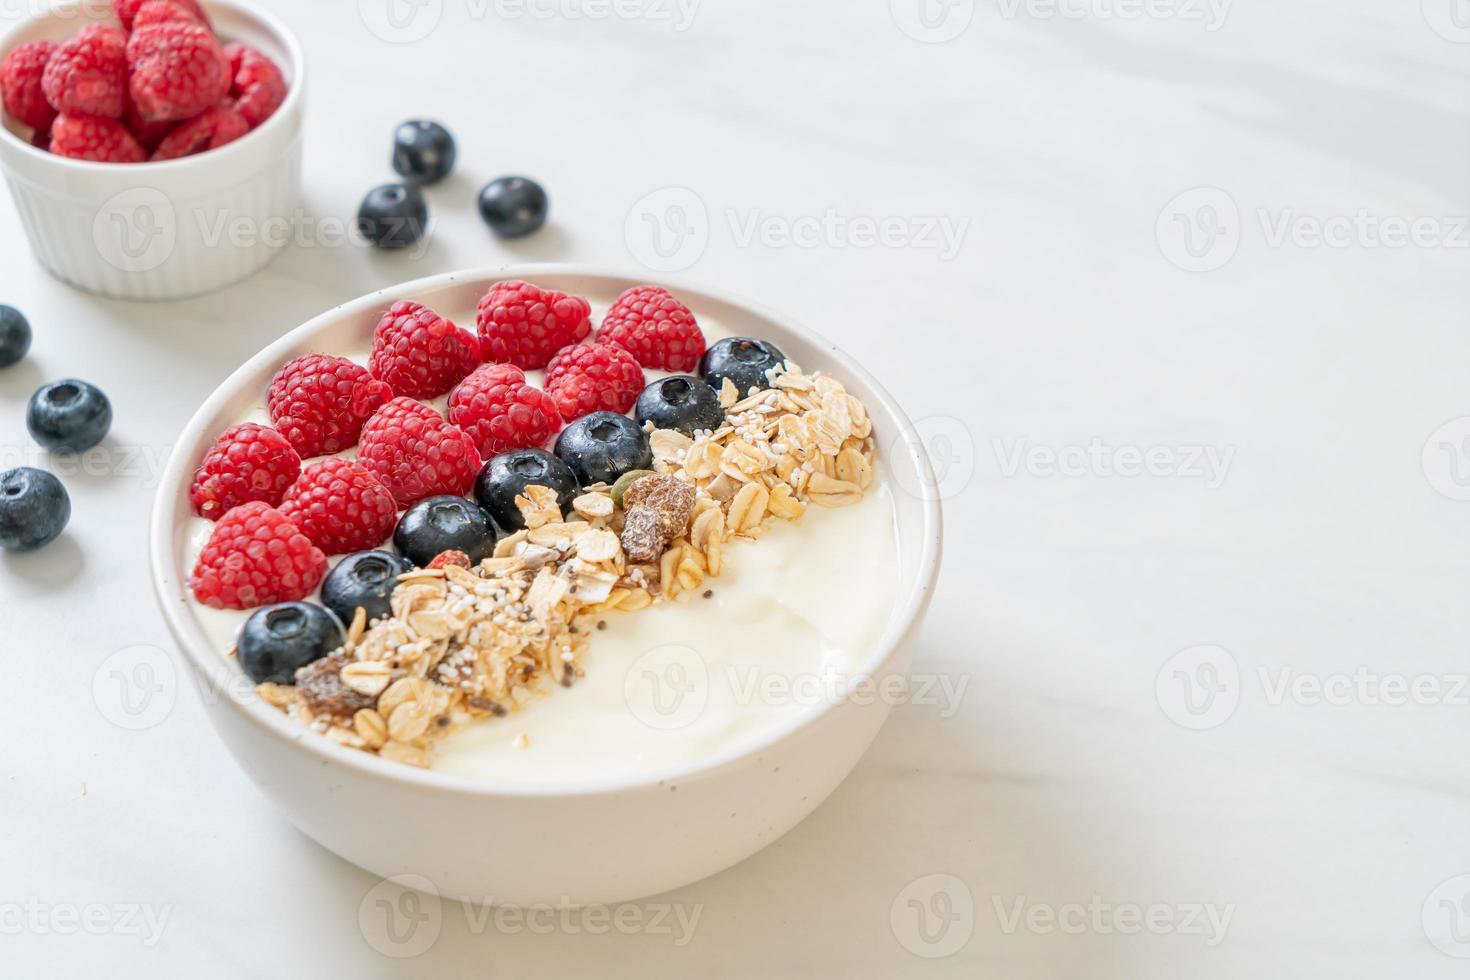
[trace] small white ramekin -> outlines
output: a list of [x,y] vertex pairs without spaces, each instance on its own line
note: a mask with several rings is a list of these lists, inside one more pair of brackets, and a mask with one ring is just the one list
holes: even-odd
[[[242,366],[210,396],[180,434],[157,493],[149,536],[153,586],[165,619],[201,692],[205,712],[242,768],[300,829],[337,854],[370,871],[421,891],[522,906],[538,903],[613,903],[673,889],[729,867],[773,842],[816,808],[854,768],[889,713],[888,698],[843,698],[796,716],[757,743],[693,765],[632,779],[611,779],[544,787],[505,784],[416,769],[343,747],[303,728],[256,696],[238,668],[210,639],[186,587],[191,563],[189,486],[196,463],[221,430],[261,401],[271,378],[283,362],[306,352],[363,349],[386,304],[408,297],[442,310],[470,309],[491,282],[519,278],[586,296],[610,298],[647,280],[589,266],[511,266],[441,275],[384,289],[327,312],[276,341]],[[900,588],[891,617],[861,669],[880,691],[907,673],[915,637],[937,584],[942,540],[940,504],[927,452],[902,410],[870,374],[836,346],[780,315],[726,294],[676,282],[663,283],[694,309],[741,333],[770,339],[802,366],[830,373],[861,399],[870,414],[881,465],[894,490]]]
[[[35,257],[54,276],[88,291],[124,299],[161,300],[208,292],[245,278],[262,268],[291,240],[291,221],[299,200],[301,174],[304,60],[298,40],[273,15],[234,0],[206,0],[204,5],[222,41],[240,41],[260,49],[280,65],[289,85],[287,99],[271,118],[248,135],[224,147],[180,160],[138,164],[107,164],[63,158],[30,145],[30,129],[9,118],[0,129],[0,162]],[[16,27],[0,43],[0,57],[22,43],[39,39],[65,40],[88,22],[114,22],[109,5],[90,0],[69,0]]]

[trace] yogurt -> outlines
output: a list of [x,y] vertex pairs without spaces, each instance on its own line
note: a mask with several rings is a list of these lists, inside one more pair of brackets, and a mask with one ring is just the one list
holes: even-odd
[[[766,734],[840,697],[845,685],[860,676],[889,618],[899,586],[897,537],[891,493],[878,476],[859,504],[835,510],[812,506],[799,523],[777,521],[756,541],[730,543],[724,572],[695,591],[640,611],[608,613],[599,624],[580,663],[584,674],[569,688],[547,685],[513,713],[473,724],[436,744],[433,766],[438,771],[508,783],[552,785],[611,778],[637,778],[715,758],[759,741]],[[249,611],[213,610],[195,604],[195,615],[222,656],[228,654]],[[213,530],[212,522],[193,518],[187,556],[191,565]],[[700,324],[710,343],[732,334],[712,318],[700,315]],[[270,424],[261,391],[261,403],[233,421]],[[461,325],[474,323],[473,311],[439,310]],[[366,349],[343,355],[366,365]],[[540,385],[539,372],[528,372],[533,383]]]

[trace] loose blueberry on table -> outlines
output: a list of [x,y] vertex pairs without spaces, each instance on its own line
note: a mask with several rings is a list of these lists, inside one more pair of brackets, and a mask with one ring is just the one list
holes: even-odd
[[753,390],[769,387],[768,372],[784,363],[786,358],[781,350],[769,342],[747,337],[736,337],[719,341],[707,350],[700,362],[699,374],[715,391],[719,391],[725,379],[729,379],[736,387],[738,396],[743,399]]
[[463,497],[444,495],[427,498],[417,502],[402,515],[393,536],[394,545],[408,560],[419,566],[427,566],[443,552],[454,551],[466,554],[472,563],[477,563],[493,553],[497,536],[489,512]]
[[549,211],[549,199],[541,185],[528,178],[516,176],[508,176],[495,179],[486,184],[479,194],[478,207],[482,219],[497,235],[507,238],[524,237],[537,231],[545,224]]
[[367,193],[359,209],[357,226],[364,239],[376,247],[390,250],[406,248],[417,242],[425,232],[428,222],[428,206],[422,193],[414,184],[402,183],[380,185]]
[[440,181],[452,171],[457,157],[456,143],[448,129],[441,124],[431,120],[419,119],[404,122],[395,129],[392,162],[394,170],[407,180],[426,185]]
[[71,504],[65,488],[55,476],[44,471],[28,467],[21,467],[0,474],[0,549],[19,552],[33,551],[51,542],[62,533],[71,516]]
[[611,412],[599,411],[585,416],[567,426],[557,439],[554,452],[567,465],[583,487],[599,483],[611,483],[628,470],[652,468],[653,458],[648,435],[636,422],[626,416]]
[[524,518],[514,500],[530,485],[543,486],[557,494],[558,503],[564,514],[579,490],[577,481],[572,471],[561,459],[541,449],[527,448],[502,453],[492,458],[479,473],[475,482],[474,495],[479,504],[490,514],[501,529],[508,531],[519,530],[525,526]]
[[96,386],[76,379],[67,379],[43,386],[36,391],[29,402],[27,413],[27,427],[33,438],[42,446],[52,451],[73,453],[83,451],[96,445],[105,437],[111,426],[113,415],[109,400]]
[[237,640],[236,649],[242,667],[254,682],[293,683],[298,669],[329,654],[345,642],[345,631],[337,616],[322,606],[304,602],[287,602],[259,609],[246,621]]
[[372,550],[345,556],[328,574],[321,587],[322,603],[344,623],[352,623],[358,609],[362,609],[368,623],[391,615],[390,598],[399,576],[413,569],[413,563],[403,556],[380,550]]
[[16,309],[7,305],[0,305],[0,368],[12,366],[24,358],[29,350],[32,340],[32,331],[26,318]]

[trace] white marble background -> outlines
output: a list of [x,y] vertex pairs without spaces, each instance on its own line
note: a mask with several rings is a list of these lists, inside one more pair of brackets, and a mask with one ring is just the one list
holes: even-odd
[[[8,199],[0,203],[2,300],[26,310],[38,333],[31,360],[0,375],[0,444],[6,466],[38,462],[22,423],[24,401],[42,380],[77,374],[111,393],[118,422],[98,471],[68,474],[77,514],[65,539],[38,555],[0,560],[0,971],[9,977],[918,976],[1123,979],[1463,977],[1470,954],[1470,852],[1465,529],[1470,515],[1467,259],[1470,254],[1470,8],[1450,0],[933,0],[919,19],[919,0],[616,0],[425,0],[399,9],[416,41],[383,28],[386,0],[267,0],[304,38],[311,64],[306,190],[310,216],[340,223],[387,170],[387,139],[401,117],[435,115],[460,136],[461,170],[429,195],[439,224],[422,256],[381,256],[313,231],[255,280],[195,301],[143,306],[91,298],[47,278],[30,260]],[[947,491],[947,566],[914,670],[967,685],[958,702],[901,706],[853,777],[802,827],[742,866],[628,912],[647,924],[661,903],[699,916],[696,928],[591,935],[575,921],[543,934],[444,904],[437,939],[416,959],[384,959],[358,925],[373,880],[288,827],[229,760],[186,687],[150,728],[120,728],[107,658],[134,645],[169,647],[147,585],[143,542],[154,473],[183,420],[240,359],[320,310],[383,284],[464,266],[525,260],[680,265],[690,277],[751,294],[824,331],[874,368],[929,436]],[[470,206],[480,182],[507,171],[541,178],[554,198],[553,226],[524,245],[497,244]],[[655,253],[641,213],[695,230]],[[887,244],[863,244],[863,221],[895,218]],[[954,231],[953,248],[935,247],[928,226]],[[1151,450],[1152,473],[1117,475]]]

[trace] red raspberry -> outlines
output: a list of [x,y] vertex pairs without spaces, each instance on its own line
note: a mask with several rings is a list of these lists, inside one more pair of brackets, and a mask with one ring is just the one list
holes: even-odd
[[289,361],[272,379],[267,392],[268,409],[273,423],[304,458],[336,453],[356,445],[364,423],[394,395],[388,385],[372,377],[365,368],[347,359],[323,354],[308,354]]
[[121,28],[104,24],[91,24],[58,47],[46,64],[42,79],[42,87],[48,101],[60,113],[93,115],[120,118],[125,110],[128,81],[127,35]]
[[213,608],[243,609],[304,598],[314,590],[328,570],[326,556],[297,527],[264,501],[253,501],[235,508],[219,520],[199,557],[189,581],[196,600]]
[[245,423],[226,430],[206,453],[195,475],[190,490],[190,498],[196,513],[209,520],[218,520],[234,507],[250,501],[261,501],[277,506],[301,473],[301,459],[289,442],[277,430],[254,423]]
[[479,299],[477,320],[483,359],[494,362],[508,362],[527,370],[542,368],[557,350],[585,339],[591,332],[590,305],[585,299],[516,280],[496,283]]
[[235,101],[235,107],[254,129],[273,114],[283,102],[287,93],[287,85],[281,71],[269,57],[255,49],[236,42],[225,45],[224,51],[231,64],[231,81],[230,95]]
[[57,112],[47,100],[43,88],[43,74],[48,61],[59,45],[50,40],[37,40],[20,45],[7,54],[0,64],[0,88],[3,92],[4,110],[20,122],[39,131],[48,129]]
[[306,468],[286,494],[279,511],[329,556],[377,548],[393,533],[397,517],[397,507],[391,492],[370,472],[356,462],[330,457]]
[[640,286],[628,289],[621,294],[603,319],[597,340],[618,345],[629,350],[643,367],[686,373],[695,371],[706,348],[705,339],[691,310],[660,286]]
[[130,29],[134,31],[156,24],[172,21],[180,21],[209,26],[206,18],[198,7],[189,5],[192,0],[147,0],[138,9]]
[[159,143],[150,160],[157,161],[176,159],[223,146],[247,134],[251,128],[244,117],[227,102],[206,110],[198,116],[173,128]]
[[363,426],[357,460],[386,485],[400,505],[407,506],[423,498],[438,495],[462,495],[467,491],[483,463],[472,439],[430,407],[409,398],[399,397],[387,403]]
[[446,393],[472,371],[480,362],[480,347],[475,337],[430,309],[412,301],[398,301],[384,314],[375,330],[369,365],[372,375],[389,384],[396,395],[418,398],[436,398]]
[[52,125],[49,152],[63,156],[100,162],[139,163],[146,159],[146,154],[133,135],[117,120],[99,116],[60,114]]
[[192,22],[173,20],[137,28],[127,42],[127,60],[131,73],[128,86],[142,119],[150,121],[191,119],[220,102],[228,93],[230,82],[230,65],[221,47],[207,27]]
[[547,391],[554,398],[563,418],[569,422],[595,411],[603,410],[625,413],[632,408],[639,394],[647,384],[644,374],[638,363],[628,351],[614,344],[593,343],[566,347],[554,356],[547,368],[546,379]]
[[[160,0],[114,0],[114,9],[124,28],[131,31],[135,25],[135,21],[144,6],[155,6]],[[196,0],[165,0],[208,27],[209,19]],[[145,17],[144,24],[137,26],[144,26],[149,18]]]
[[449,420],[471,437],[484,460],[513,449],[543,447],[562,426],[562,419],[555,401],[544,392],[526,383],[526,376],[522,370],[510,364],[487,364],[480,367],[463,380],[451,393],[448,405]]
[[122,121],[143,148],[146,154],[151,155],[171,132],[182,125],[175,120],[152,122],[144,121],[130,98]]

